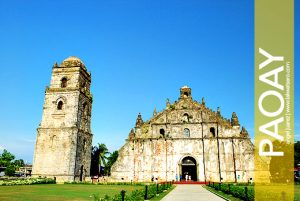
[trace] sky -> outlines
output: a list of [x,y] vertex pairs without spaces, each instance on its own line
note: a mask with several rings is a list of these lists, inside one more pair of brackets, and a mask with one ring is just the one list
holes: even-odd
[[[219,0],[210,1],[192,0],[187,1],[177,0],[160,1],[156,0],[115,0],[107,1],[89,0],[85,1],[71,0],[34,1],[30,0],[0,0],[0,59],[1,63],[0,80],[0,101],[1,105],[0,126],[0,151],[6,149],[19,158],[32,162],[37,129],[41,120],[45,87],[50,84],[52,66],[56,62],[60,63],[69,56],[77,56],[83,61],[92,75],[92,84],[91,91],[93,95],[92,122],[93,144],[105,143],[110,151],[117,150],[124,144],[129,132],[135,125],[136,117],[140,111],[144,120],[151,118],[155,106],[159,112],[165,108],[167,97],[172,102],[178,99],[180,87],[187,85],[192,88],[192,98],[199,101],[205,96],[206,105],[214,110],[220,107],[222,116],[230,118],[233,111],[237,113],[241,125],[246,127],[253,139],[254,114],[254,2],[249,0],[233,0],[229,1]],[[299,101],[299,70],[295,68],[295,138],[300,140]],[[299,18],[300,3],[295,1],[295,62],[297,66],[299,55]]]

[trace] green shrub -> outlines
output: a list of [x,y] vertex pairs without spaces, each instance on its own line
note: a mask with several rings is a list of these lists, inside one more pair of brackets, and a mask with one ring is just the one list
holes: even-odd
[[[144,201],[145,193],[145,187],[144,189],[136,190],[132,191],[129,195],[125,193],[125,200],[128,201]],[[147,186],[147,199],[150,199],[156,196],[157,191],[157,187],[156,184],[151,184]],[[121,192],[111,197],[107,196],[103,198],[101,198],[97,197],[94,193],[94,200],[96,201],[100,200],[107,201],[120,201],[121,199]],[[159,193],[167,189],[167,184],[163,183],[161,184],[157,184],[159,185],[158,192]],[[172,185],[173,184],[168,184],[168,187],[171,187]],[[138,185],[142,185],[140,182]],[[145,185],[144,183],[143,185]]]
[[8,186],[21,185],[25,185],[42,184],[54,184],[57,182],[53,179],[47,178],[32,178],[28,179],[24,179],[10,180],[4,180],[0,181],[0,186]]
[[4,171],[5,175],[8,176],[14,176],[16,169],[16,168],[13,164],[9,164],[5,170]]
[[[254,189],[252,185],[248,186],[232,184],[224,183],[210,183],[208,186],[212,187],[217,190],[221,191],[225,193],[233,195],[235,197],[239,198],[243,200],[247,200],[252,201],[254,200]],[[246,187],[247,189],[247,194],[246,191]]]

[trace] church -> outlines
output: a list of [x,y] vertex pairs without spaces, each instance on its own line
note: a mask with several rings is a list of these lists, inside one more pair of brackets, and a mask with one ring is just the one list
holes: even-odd
[[[165,110],[158,112],[154,110],[153,117],[144,122],[140,113],[137,118],[135,126],[130,132],[125,144],[119,151],[119,157],[112,167],[110,181],[131,181],[138,182],[151,181],[154,177],[161,181],[170,181],[188,178],[189,180],[206,182],[211,181],[220,182],[247,182],[253,178],[254,164],[254,147],[245,128],[241,127],[236,112],[232,113],[231,119],[227,119],[222,116],[219,107],[216,112],[207,107],[204,98],[200,103],[193,99],[191,88],[185,86],[180,89],[180,97],[172,104],[167,98]],[[52,69],[52,74],[50,86],[46,87],[42,119],[37,132],[32,175],[36,177],[43,176],[55,178],[58,182],[71,181],[80,181],[89,180],[90,173],[92,138],[91,125],[91,115],[93,98],[90,91],[91,75],[82,61],[76,57],[68,57],[59,66],[56,62]]]
[[237,114],[233,111],[231,119],[224,118],[221,114],[219,107],[216,112],[207,107],[203,97],[201,103],[193,100],[191,88],[185,86],[180,89],[180,95],[177,101],[171,103],[167,98],[165,110],[158,112],[154,110],[153,115],[149,120],[143,121],[141,113],[137,116],[135,127],[130,132],[125,144],[119,151],[119,157],[112,167],[111,172],[112,180],[119,181],[130,181],[139,182],[150,181],[154,178],[160,181],[170,181],[183,179],[187,178],[192,181],[215,182],[247,182],[252,180],[254,175],[254,147],[246,129],[240,125]]

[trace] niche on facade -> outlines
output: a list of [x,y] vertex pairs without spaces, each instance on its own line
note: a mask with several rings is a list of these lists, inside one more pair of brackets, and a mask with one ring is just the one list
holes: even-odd
[[65,77],[61,79],[61,88],[66,88],[67,86],[67,78]]
[[86,139],[84,139],[83,142],[83,150],[86,151],[87,145]]
[[210,129],[210,135],[213,137],[215,137],[215,129],[216,128],[212,127]]
[[160,133],[160,137],[163,137],[164,139],[165,135],[165,130],[164,129],[160,129],[159,132]]
[[190,130],[187,128],[185,128],[183,132],[185,138],[186,137],[190,137]]
[[50,146],[52,149],[53,150],[54,150],[57,139],[56,135],[54,135],[50,137]]

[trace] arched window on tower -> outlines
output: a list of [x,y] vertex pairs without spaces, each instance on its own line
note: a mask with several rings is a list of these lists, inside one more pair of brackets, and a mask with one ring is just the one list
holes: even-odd
[[61,101],[59,101],[57,105],[57,110],[62,110],[63,108],[63,102]]
[[67,79],[65,76],[63,79],[62,77],[61,84],[61,88],[66,88],[67,86]]
[[210,133],[212,137],[215,137],[215,128],[213,127],[210,128]]
[[164,137],[165,135],[165,130],[164,129],[160,129],[160,136]]

